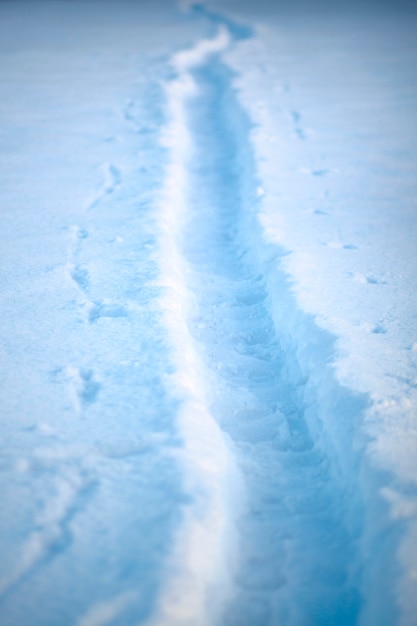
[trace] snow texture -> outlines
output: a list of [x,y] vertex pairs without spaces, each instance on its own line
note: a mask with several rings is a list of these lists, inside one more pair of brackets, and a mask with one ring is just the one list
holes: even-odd
[[122,2],[19,0],[0,3],[1,148],[0,231],[1,274],[0,619],[1,626],[133,626],[415,626],[417,622],[417,328],[416,320],[417,164],[417,16],[412,3],[279,2],[239,0]]

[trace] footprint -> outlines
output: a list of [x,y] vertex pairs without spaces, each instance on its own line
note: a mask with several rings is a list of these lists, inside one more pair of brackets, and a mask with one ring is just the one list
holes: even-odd
[[301,121],[302,117],[300,113],[298,111],[294,110],[292,111],[291,112],[291,116],[293,121],[294,127],[294,132],[300,140],[304,140],[303,141],[307,139],[307,135],[306,131],[302,128]]
[[86,269],[79,265],[71,266],[70,273],[71,277],[78,286],[82,291],[87,291],[89,284],[89,273]]
[[73,225],[68,228],[69,236],[69,244],[68,257],[70,261],[73,259],[79,249],[81,240],[88,238],[88,231],[79,227],[78,225]]
[[126,308],[116,303],[107,303],[103,301],[99,301],[92,304],[88,313],[88,318],[91,324],[95,322],[101,318],[124,318],[128,317],[128,312]]
[[316,169],[311,171],[311,173],[313,176],[320,177],[327,176],[325,175],[329,174],[330,170],[329,170],[325,168],[321,169]]
[[69,228],[70,238],[70,242],[68,250],[66,269],[70,277],[82,291],[86,291],[88,288],[89,275],[87,269],[76,263],[75,262],[82,244],[82,240],[87,239],[89,235],[87,230],[79,227],[78,225],[73,225]]
[[101,387],[100,383],[98,382],[92,369],[86,368],[80,368],[70,365],[65,370],[66,377],[70,384],[75,394],[78,407],[80,409],[94,402]]
[[104,186],[104,192],[107,194],[111,194],[121,183],[122,178],[120,170],[114,165],[110,163],[111,164],[107,164],[106,180]]
[[80,370],[80,383],[78,392],[81,400],[83,404],[94,402],[100,388],[100,384],[95,380],[93,370]]
[[387,329],[381,324],[378,324],[373,328],[372,333],[377,334],[385,334],[387,333]]
[[305,141],[307,138],[307,136],[304,130],[300,128],[296,127],[294,130],[295,133],[299,139]]
[[94,200],[87,205],[87,210],[91,210],[97,207],[100,203],[105,197],[105,196],[110,195],[121,185],[122,179],[121,171],[112,163],[105,163],[101,165],[101,169],[104,170],[104,179],[102,187],[97,196]]
[[78,230],[77,235],[79,239],[87,239],[89,235],[88,230],[80,228],[78,228]]
[[254,289],[252,290],[248,290],[244,292],[237,295],[236,298],[237,305],[245,305],[249,306],[253,305],[258,304],[264,301],[266,296],[264,290]]
[[375,277],[374,275],[367,275],[365,278],[367,283],[369,284],[380,285],[385,285],[388,283],[384,279]]

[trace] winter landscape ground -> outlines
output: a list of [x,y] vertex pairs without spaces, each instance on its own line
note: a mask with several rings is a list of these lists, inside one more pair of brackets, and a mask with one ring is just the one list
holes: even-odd
[[412,2],[365,2],[210,0],[205,2],[81,0],[0,1],[0,288],[1,310],[0,343],[0,625],[10,626],[417,626],[417,9]]

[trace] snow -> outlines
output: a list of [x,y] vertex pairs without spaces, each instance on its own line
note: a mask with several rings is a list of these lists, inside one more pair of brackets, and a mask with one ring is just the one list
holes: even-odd
[[17,3],[1,3],[2,168],[1,215],[2,320],[1,337],[2,424],[0,541],[1,617],[2,624],[54,624],[96,620],[104,611],[128,622],[144,620],[152,610],[172,534],[179,521],[179,502],[185,498],[173,452],[179,447],[175,418],[178,401],[164,384],[172,369],[159,300],[154,197],[161,184],[164,155],[158,144],[163,117],[163,83],[169,73],[165,61],[175,47],[185,49],[200,32],[198,23],[191,27],[167,4],[159,3],[147,11],[131,3]]
[[201,40],[192,48],[176,53],[170,61],[177,76],[167,87],[168,124],[162,137],[163,145],[169,148],[171,157],[167,168],[160,201],[161,206],[159,246],[161,251],[159,283],[165,292],[160,305],[165,314],[165,325],[169,328],[174,357],[178,367],[172,378],[173,386],[182,394],[182,405],[178,417],[180,433],[183,439],[182,462],[184,466],[184,484],[194,503],[187,510],[171,556],[171,574],[155,617],[150,623],[158,625],[210,624],[218,621],[223,605],[233,592],[233,581],[230,576],[229,561],[233,559],[234,527],[241,510],[239,499],[242,488],[238,470],[218,423],[208,410],[210,389],[204,383],[206,375],[199,353],[190,333],[189,320],[193,297],[193,292],[187,288],[187,269],[178,243],[186,220],[188,170],[192,149],[192,141],[187,123],[187,101],[198,93],[198,86],[192,76],[192,68],[205,64],[215,54],[221,53],[231,42],[226,28],[220,28],[216,37]]
[[417,447],[416,204],[417,16],[411,3],[272,3],[266,0],[209,0],[205,2],[19,1],[0,3],[1,159],[0,219],[1,293],[0,608],[2,626],[138,624],[192,626],[417,625]]
[[[270,264],[264,243],[258,253],[269,280],[272,312],[276,327],[309,380],[305,391],[318,406],[311,419],[321,419],[347,477],[362,486],[365,506],[364,553],[376,552],[365,569],[363,623],[415,623],[415,566],[417,552],[415,506],[416,481],[417,413],[415,341],[416,245],[417,238],[415,173],[417,167],[415,109],[417,93],[413,69],[416,63],[415,17],[405,11],[386,15],[375,8],[370,14],[347,11],[307,17],[268,14],[268,23],[257,16],[259,37],[239,46],[230,62],[239,73],[238,83],[244,105],[256,126],[252,133],[264,196],[259,212],[263,242],[281,249],[282,262]],[[397,553],[402,571],[398,575],[391,570],[393,553]],[[397,597],[399,616],[389,612],[395,600],[383,601],[392,594]],[[403,519],[403,537],[398,541],[395,520]],[[359,453],[347,459],[351,440]],[[334,375],[325,373],[330,360]],[[251,63],[251,74],[241,71]]]

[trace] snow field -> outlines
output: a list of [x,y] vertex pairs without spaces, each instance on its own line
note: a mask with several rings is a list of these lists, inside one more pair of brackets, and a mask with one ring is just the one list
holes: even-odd
[[161,188],[163,153],[158,144],[163,98],[160,82],[166,78],[165,56],[191,39],[189,25],[182,22],[169,36],[175,16],[165,2],[132,11],[133,3],[13,3],[1,5],[2,147],[0,157],[4,181],[1,190],[2,344],[1,375],[2,386],[0,488],[0,620],[3,625],[105,624],[143,622],[155,608],[164,560],[179,522],[178,508],[184,496],[178,464],[172,452],[179,446],[175,419],[178,402],[165,383],[173,369],[159,305],[157,231],[154,211],[156,190]]
[[415,201],[416,19],[398,8],[350,5],[340,13],[299,2],[296,9],[267,1],[181,2],[180,12],[171,2],[26,2],[0,3],[0,63],[2,127],[0,211],[1,348],[0,543],[0,620],[2,625],[153,626],[301,626],[305,625],[412,626],[416,623],[416,450]]

